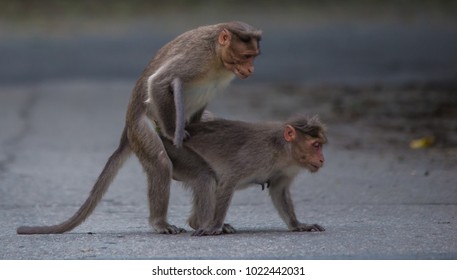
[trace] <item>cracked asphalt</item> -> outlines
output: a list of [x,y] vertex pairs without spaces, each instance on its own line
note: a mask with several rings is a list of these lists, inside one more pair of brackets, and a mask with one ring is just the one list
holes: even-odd
[[[317,114],[328,124],[329,144],[325,148],[326,166],[316,174],[303,173],[294,183],[292,190],[297,215],[302,222],[318,223],[327,229],[321,233],[289,233],[271,203],[267,192],[255,187],[236,193],[226,220],[239,230],[237,234],[201,238],[193,237],[186,222],[190,209],[190,193],[177,183],[173,184],[168,218],[173,224],[189,229],[188,233],[172,236],[156,234],[148,227],[145,177],[135,157],[126,163],[96,210],[83,224],[71,232],[60,235],[17,236],[14,229],[21,225],[42,225],[60,222],[72,215],[86,197],[107,159],[116,147],[123,126],[125,110],[136,77],[157,48],[178,33],[157,32],[157,36],[143,37],[139,31],[117,35],[31,36],[1,35],[9,40],[0,40],[0,61],[9,62],[0,64],[0,259],[457,259],[457,153],[456,126],[457,28],[455,24],[437,25],[419,24],[377,24],[367,25],[326,23],[286,29],[265,24],[262,54],[257,63],[255,76],[245,81],[237,82],[211,104],[210,109],[219,116],[254,121],[286,118],[294,113]],[[436,144],[426,149],[414,150],[409,148],[410,141],[430,134],[436,136]]]

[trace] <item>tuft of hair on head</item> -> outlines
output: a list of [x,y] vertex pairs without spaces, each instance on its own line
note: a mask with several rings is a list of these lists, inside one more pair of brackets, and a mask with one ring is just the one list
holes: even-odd
[[320,119],[317,114],[311,117],[302,115],[296,115],[288,119],[287,123],[293,127],[297,130],[305,134],[315,138],[322,138],[327,143],[326,131],[327,129],[324,123]]

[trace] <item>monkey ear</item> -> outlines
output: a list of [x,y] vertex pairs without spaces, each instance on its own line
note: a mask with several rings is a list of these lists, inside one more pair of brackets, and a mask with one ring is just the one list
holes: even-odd
[[284,139],[288,142],[294,141],[296,136],[296,132],[295,128],[290,125],[287,125],[284,130]]
[[228,45],[231,41],[231,33],[227,29],[223,29],[220,33],[218,39],[219,44],[223,46]]

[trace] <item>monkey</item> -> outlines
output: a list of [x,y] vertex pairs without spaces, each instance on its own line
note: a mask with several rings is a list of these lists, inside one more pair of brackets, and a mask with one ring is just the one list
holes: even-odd
[[326,231],[323,227],[317,224],[306,224],[299,222],[296,217],[289,189],[292,182],[301,169],[305,168],[311,172],[316,172],[324,165],[323,146],[327,141],[326,128],[317,116],[311,118],[298,116],[284,123],[279,122],[251,123],[218,119],[214,119],[202,122],[190,124],[186,130],[193,136],[183,144],[185,149],[177,149],[170,140],[164,139],[165,148],[175,168],[173,174],[175,180],[183,182],[193,190],[194,201],[192,213],[188,221],[190,226],[196,231],[192,235],[217,235],[223,233],[233,233],[237,231],[230,225],[223,223],[231,200],[235,191],[254,185],[260,185],[268,189],[273,203],[280,216],[291,231]]
[[59,224],[51,226],[24,226],[17,229],[17,234],[58,234],[71,230],[80,224],[92,213],[123,164],[132,153],[138,158],[147,177],[149,210],[149,223],[156,232],[167,234],[176,234],[186,231],[168,223],[167,214],[172,176],[172,164],[165,150],[161,136],[172,140],[174,145],[179,148],[190,135],[185,129],[186,125],[199,122],[208,103],[217,93],[221,91],[236,77],[244,80],[254,72],[254,60],[260,53],[261,30],[239,21],[235,21],[200,27],[183,33],[159,49],[154,57],[147,66],[133,88],[126,114],[125,125],[117,148],[109,158],[86,200],[73,216]]
[[[209,100],[222,89],[236,76],[244,80],[254,72],[253,60],[260,54],[259,43],[261,36],[261,32],[244,23],[238,22],[232,22],[228,24],[201,27],[179,36],[173,41],[158,52],[154,60],[148,67],[146,84],[147,98],[146,102],[152,105],[151,118],[161,130],[162,134],[173,140],[176,147],[181,147],[182,143],[188,136],[184,128],[187,121],[200,118]],[[213,44],[216,39],[217,44]],[[175,111],[173,115],[169,113]]]

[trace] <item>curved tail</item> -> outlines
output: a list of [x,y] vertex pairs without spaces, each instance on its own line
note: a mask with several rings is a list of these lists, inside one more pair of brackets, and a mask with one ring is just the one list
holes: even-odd
[[109,158],[103,170],[99,176],[91,191],[89,196],[83,204],[73,216],[64,222],[51,226],[22,226],[16,229],[18,234],[60,234],[72,230],[83,222],[93,211],[115,177],[118,171],[130,154],[131,152],[128,141],[126,128],[124,128],[121,138],[119,146],[113,154]]

